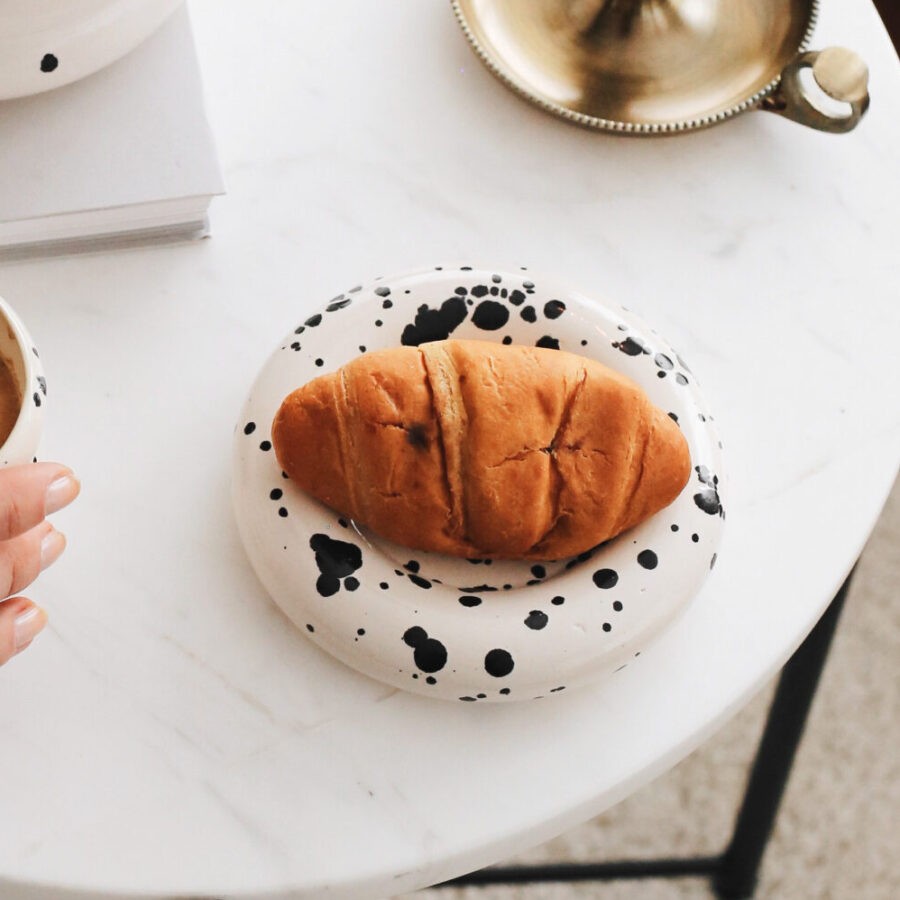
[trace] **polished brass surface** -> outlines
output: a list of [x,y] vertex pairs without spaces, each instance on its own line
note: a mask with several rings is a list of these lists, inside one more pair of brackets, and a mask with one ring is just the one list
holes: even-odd
[[[627,133],[655,133],[687,130],[713,124],[757,105],[777,88],[782,72],[805,48],[815,24],[818,0],[451,0],[458,19],[478,55],[497,76],[532,102],[579,124]],[[853,67],[832,57],[823,81],[839,93],[866,91]]]

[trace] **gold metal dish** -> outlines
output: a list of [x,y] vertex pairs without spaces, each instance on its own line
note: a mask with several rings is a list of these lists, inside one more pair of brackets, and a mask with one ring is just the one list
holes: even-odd
[[458,21],[477,55],[498,78],[522,96],[553,114],[586,127],[627,134],[676,133],[711,126],[753,108],[775,112],[809,126],[834,133],[851,131],[863,116],[869,104],[867,66],[854,52],[835,47],[816,52],[806,51],[817,19],[818,0],[450,0]]

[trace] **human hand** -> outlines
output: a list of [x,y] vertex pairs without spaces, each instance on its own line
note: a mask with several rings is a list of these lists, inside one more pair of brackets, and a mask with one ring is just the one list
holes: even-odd
[[68,505],[79,493],[80,485],[70,469],[56,463],[45,462],[0,468],[0,598],[8,598],[0,602],[0,666],[26,648],[46,624],[47,618],[45,611],[26,598],[16,595],[34,581],[40,572],[58,559],[66,545],[65,537],[46,520],[46,516]]

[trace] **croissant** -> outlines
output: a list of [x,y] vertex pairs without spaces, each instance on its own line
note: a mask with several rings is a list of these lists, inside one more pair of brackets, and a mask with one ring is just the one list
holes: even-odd
[[448,340],[366,353],[335,372],[315,379],[286,396],[273,421],[272,438],[277,460],[288,477],[312,496],[384,537],[407,547],[472,558],[555,559],[579,554],[641,522],[672,502],[688,481],[691,463],[687,443],[675,421],[652,404],[635,382],[595,361],[559,350],[464,340]]

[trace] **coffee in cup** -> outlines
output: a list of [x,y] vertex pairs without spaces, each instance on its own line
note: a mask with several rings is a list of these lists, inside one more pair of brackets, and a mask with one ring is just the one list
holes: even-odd
[[0,467],[31,462],[35,459],[42,431],[47,385],[42,365],[33,341],[22,321],[8,304],[0,297]]
[[18,418],[21,407],[21,394],[9,361],[4,358],[0,357],[0,446],[4,445],[12,430]]

